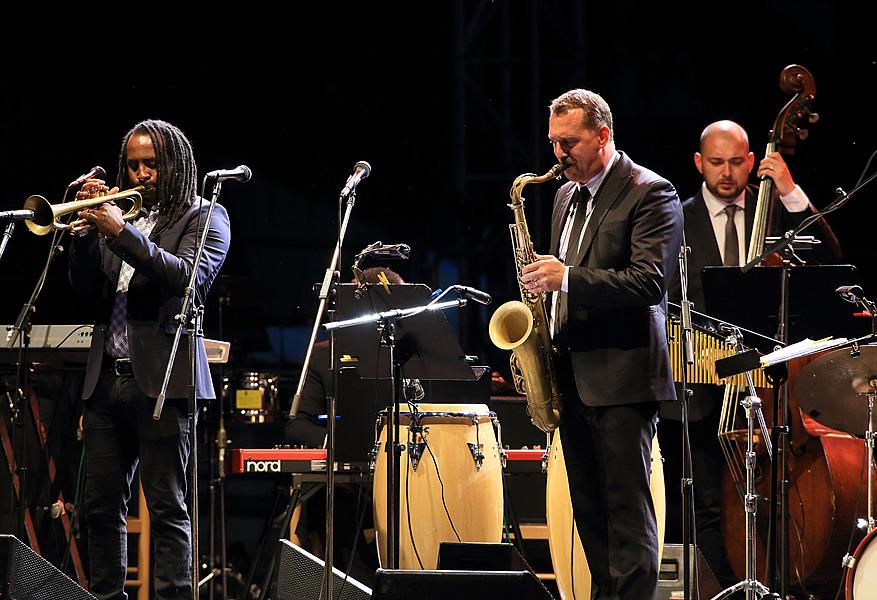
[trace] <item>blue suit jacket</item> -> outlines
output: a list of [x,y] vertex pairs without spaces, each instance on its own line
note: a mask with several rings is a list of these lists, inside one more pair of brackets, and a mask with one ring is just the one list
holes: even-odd
[[[88,399],[94,391],[103,362],[106,327],[110,317],[122,260],[136,268],[128,288],[127,319],[129,347],[135,380],[148,397],[157,397],[161,388],[177,325],[174,318],[180,311],[185,288],[189,281],[197,244],[206,222],[209,203],[199,197],[177,222],[148,238],[127,223],[119,236],[106,244],[95,232],[73,240],[69,263],[69,278],[75,293],[97,303],[97,317],[83,385],[83,399]],[[226,209],[217,203],[214,209],[196,279],[193,303],[202,302],[225,259],[229,247],[230,225]],[[186,398],[190,379],[188,340],[184,334],[176,356],[167,392],[167,398]],[[198,398],[211,399],[215,397],[202,338],[196,338],[196,394]]]

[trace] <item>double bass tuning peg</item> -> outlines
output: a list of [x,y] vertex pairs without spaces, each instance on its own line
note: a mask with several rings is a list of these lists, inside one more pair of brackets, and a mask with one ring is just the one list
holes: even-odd
[[816,123],[819,119],[819,114],[808,110],[808,121],[811,123]]
[[801,140],[806,140],[809,135],[809,131],[808,129],[800,128],[796,128],[796,133],[797,137]]

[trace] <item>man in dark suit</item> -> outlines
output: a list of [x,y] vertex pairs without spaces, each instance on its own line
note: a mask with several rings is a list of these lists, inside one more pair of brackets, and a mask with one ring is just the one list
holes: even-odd
[[[157,599],[192,598],[190,519],[185,501],[187,490],[186,470],[189,454],[188,386],[191,378],[187,337],[183,338],[173,369],[160,421],[152,420],[155,400],[160,391],[176,328],[175,315],[179,312],[201,232],[206,226],[209,232],[195,281],[194,305],[202,303],[227,254],[230,234],[227,212],[217,204],[210,222],[206,222],[208,203],[196,196],[196,170],[191,145],[179,128],[165,122],[152,120],[139,123],[124,138],[120,155],[117,187],[109,190],[102,180],[89,180],[77,195],[81,199],[116,193],[120,187],[144,186],[142,215],[126,224],[119,207],[109,203],[80,211],[79,217],[92,227],[90,232],[74,239],[68,270],[74,292],[95,302],[97,320],[85,374],[83,427],[86,458],[85,499],[92,593],[101,599],[126,599],[127,540],[125,522],[133,475],[139,463],[140,482],[149,508],[154,546],[154,592]],[[202,399],[215,398],[202,338],[196,337],[196,396]]]
[[[748,184],[755,162],[746,131],[736,123],[723,119],[708,125],[701,134],[699,149],[694,155],[694,164],[703,177],[701,189],[683,203],[685,240],[691,250],[688,256],[688,298],[699,312],[712,313],[704,295],[701,273],[704,266],[740,266],[745,264],[756,210],[758,190]],[[693,495],[698,546],[722,584],[732,584],[735,575],[727,561],[721,529],[721,478],[726,465],[717,436],[723,393],[722,386],[706,384],[689,385],[693,393],[689,403],[689,429],[692,459]],[[773,180],[784,209],[781,213],[781,231],[793,229],[812,213],[810,202],[800,186],[796,185],[785,161],[778,152],[772,152],[760,161],[756,173],[759,178],[768,177]],[[681,479],[681,418],[678,404],[666,404],[661,407],[662,426],[659,431],[660,444],[665,460],[665,480],[669,483]],[[682,542],[679,493],[668,497],[668,516],[667,540]],[[833,234],[823,229],[824,249],[812,252],[808,259],[823,260],[838,251]],[[682,292],[677,273],[670,288],[670,299],[678,303]],[[753,290],[740,290],[741,298]]]
[[635,163],[615,149],[611,112],[603,97],[581,89],[568,92],[551,102],[548,134],[558,160],[570,165],[564,173],[570,181],[557,190],[552,223],[552,255],[540,255],[538,261],[522,268],[522,281],[528,290],[539,293],[553,292],[550,301],[559,375],[564,399],[561,430],[575,520],[592,575],[592,598],[655,598],[657,593],[658,545],[655,511],[650,492],[651,444],[655,434],[659,402],[675,399],[666,332],[666,292],[675,267],[682,236],[682,211],[676,191],[668,181]]
[[[699,152],[694,154],[694,162],[704,181],[698,193],[683,203],[686,242],[690,247],[688,293],[696,311],[710,312],[704,298],[701,271],[704,266],[721,265],[741,266],[746,264],[746,255],[755,215],[757,200],[757,189],[747,184],[755,162],[754,154],[750,151],[747,133],[742,127],[731,121],[723,120],[708,125],[701,135]],[[770,177],[773,181],[783,206],[781,230],[785,231],[799,225],[811,212],[811,204],[800,186],[796,185],[784,160],[779,152],[772,152],[762,159],[756,172],[757,178]],[[825,258],[825,253],[836,253],[835,240],[826,240],[830,247],[816,258]],[[677,277],[671,289],[671,299],[680,297]]]

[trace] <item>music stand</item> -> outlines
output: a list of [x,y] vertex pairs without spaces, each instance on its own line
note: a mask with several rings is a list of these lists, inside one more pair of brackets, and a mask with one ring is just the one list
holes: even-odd
[[[400,492],[398,488],[401,447],[399,443],[399,402],[403,367],[407,378],[442,380],[475,380],[477,375],[469,365],[443,314],[440,309],[466,305],[467,300],[463,298],[455,301],[405,309],[395,309],[326,324],[323,329],[336,330],[336,343],[345,328],[352,334],[345,342],[350,348],[355,346],[357,330],[379,332],[387,353],[385,359],[379,362],[382,352],[374,352],[374,337],[371,333],[360,336],[370,340],[371,352],[357,356],[361,363],[360,377],[373,379],[391,379],[393,383],[390,402],[387,408],[387,442],[385,450],[388,454],[387,499],[387,568],[398,569],[399,527],[399,502]],[[370,294],[392,296],[376,286],[369,289]]]
[[[849,337],[864,335],[862,319],[855,318],[847,303],[834,292],[839,286],[857,284],[860,278],[855,266],[851,265],[795,266],[790,271],[788,340],[813,339],[842,335]],[[707,266],[702,269],[702,276],[706,313],[712,316],[783,341],[777,334],[779,312],[782,269],[767,267],[755,268],[744,274],[739,267]],[[741,297],[741,290],[756,290],[757,294],[747,291],[745,297]],[[758,347],[765,353],[774,349]]]

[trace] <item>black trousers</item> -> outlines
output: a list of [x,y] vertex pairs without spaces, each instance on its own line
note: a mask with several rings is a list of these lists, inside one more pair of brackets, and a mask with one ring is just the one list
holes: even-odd
[[93,395],[85,403],[83,423],[86,458],[85,500],[92,593],[101,600],[127,598],[124,588],[127,565],[127,538],[125,522],[133,477],[139,462],[141,485],[148,505],[154,551],[153,584],[156,599],[192,598],[190,575],[191,558],[190,519],[185,501],[187,488],[186,469],[189,453],[187,409],[185,400],[166,400],[159,422],[152,419],[156,399],[144,396],[133,376],[119,376],[106,369],[101,375]]
[[653,402],[603,407],[589,407],[582,403],[571,381],[571,364],[565,369],[561,367],[565,406],[561,432],[574,516],[591,573],[592,583],[591,598],[603,600],[648,600],[656,598],[658,573],[658,543],[655,511],[650,488],[651,446],[656,430],[658,403]]

